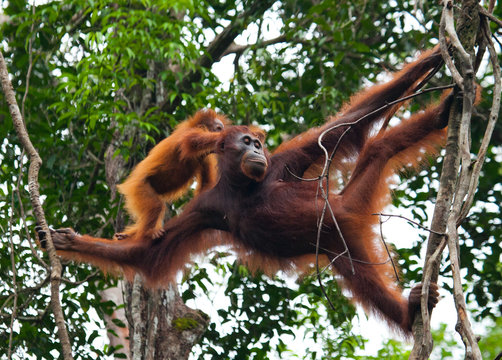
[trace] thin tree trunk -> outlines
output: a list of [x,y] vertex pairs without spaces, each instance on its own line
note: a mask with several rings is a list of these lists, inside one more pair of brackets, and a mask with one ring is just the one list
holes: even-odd
[[[430,282],[437,282],[440,264],[439,255],[447,242],[450,258],[452,275],[454,282],[454,297],[458,318],[456,329],[460,334],[465,345],[465,359],[481,359],[481,353],[467,315],[466,304],[460,276],[458,227],[465,217],[466,207],[472,206],[472,199],[478,177],[484,154],[480,154],[478,161],[472,167],[470,143],[470,123],[476,94],[474,82],[475,68],[474,45],[481,31],[479,11],[480,7],[476,0],[463,0],[457,24],[458,34],[455,28],[453,13],[454,5],[451,0],[444,0],[439,38],[443,55],[457,87],[461,90],[453,103],[449,119],[448,136],[439,189],[431,226],[432,231],[429,239],[424,268],[421,315],[416,318],[413,327],[415,342],[409,359],[428,359],[433,346],[430,330],[430,315],[427,309],[428,290]],[[481,148],[485,148],[491,136],[492,126],[489,125]],[[449,39],[455,62],[451,61],[446,42],[446,32]],[[495,75],[495,81],[500,82],[500,76]],[[500,102],[500,96],[496,95],[495,101]],[[485,38],[485,43],[489,44],[491,40]],[[496,69],[495,74],[501,73]],[[499,66],[496,62],[495,67]]]

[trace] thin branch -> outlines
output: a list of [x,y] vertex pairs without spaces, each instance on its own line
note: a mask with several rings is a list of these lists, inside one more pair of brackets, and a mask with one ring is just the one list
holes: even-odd
[[447,234],[443,233],[437,232],[414,221],[408,218],[401,215],[392,214],[376,213],[375,213],[371,215],[375,215],[389,217],[396,217],[401,218],[421,228],[422,229],[440,236],[444,236]]
[[31,25],[30,32],[31,35],[29,39],[28,48],[28,54],[29,64],[26,76],[26,86],[24,95],[22,101],[22,109],[21,107],[22,118],[25,119],[25,104],[27,97],[29,89],[29,85],[33,66],[33,56],[32,47],[34,35],[35,17],[35,7],[36,6],[32,5],[32,12],[33,20]]
[[[448,85],[440,86],[426,89],[422,90],[410,95],[400,98],[388,103],[373,111],[361,117],[354,121],[350,122],[337,124],[327,129],[322,133],[320,135],[318,139],[318,144],[324,151],[326,156],[333,158],[339,145],[345,134],[349,131],[352,126],[356,125],[368,117],[374,114],[386,109],[391,106],[396,104],[424,94],[432,91],[443,90],[453,88],[456,84],[450,84]],[[337,142],[334,149],[330,157],[325,147],[322,144],[322,138],[329,132],[336,129],[345,126],[349,127],[342,133]],[[294,173],[286,166],[285,168],[289,173],[291,175],[297,179],[303,181],[311,182],[314,181],[318,181],[326,176],[325,170],[329,167],[325,164],[322,172],[319,176],[312,178],[305,178],[301,177]]]
[[19,290],[20,293],[34,292],[38,292],[39,290],[47,285],[50,280],[50,276],[48,274],[44,279],[34,286],[24,288]]
[[397,282],[400,282],[400,280],[397,269],[391,254],[384,237],[383,230],[383,226],[382,215],[380,215],[379,218],[379,222],[380,238],[384,246],[388,256],[393,268]]
[[[18,294],[23,294],[32,292],[34,293],[39,291],[42,287],[46,286],[50,279],[51,278],[47,275],[45,279],[36,285],[31,287],[27,287],[18,289]],[[6,307],[10,306],[11,302],[14,297],[13,293],[6,298],[0,306],[0,317],[4,317],[6,318],[11,316],[11,314],[7,314],[3,312]],[[29,295],[26,304],[31,305],[31,298]],[[25,305],[21,305],[18,309],[23,309]]]
[[[331,216],[341,240],[344,245],[345,249],[342,253],[336,256],[332,261],[333,262],[339,257],[346,254],[349,259],[353,273],[355,273],[349,249],[337,221],[329,202],[329,172],[326,177],[326,192],[322,185],[322,178],[319,182],[319,189],[321,190],[322,196],[324,200],[324,205],[322,213],[318,223],[318,229],[316,243],[316,271],[319,284],[322,292],[329,304],[332,309],[335,311],[337,310],[325,290],[324,286],[322,282],[321,275],[319,268],[319,255],[320,237],[326,211],[327,207],[329,209]],[[329,165],[327,170],[329,171]]]
[[[251,19],[259,17],[263,15],[265,11],[271,7],[275,1],[273,0],[254,0],[248,3],[246,10],[237,16],[235,20],[230,23],[223,31],[219,33],[206,49],[205,53],[196,63],[194,68],[210,68],[213,63],[220,59],[222,55],[234,41],[237,36],[244,30]],[[200,70],[189,72],[177,86],[179,94],[186,92],[190,92],[192,88],[192,84],[199,81],[202,75]],[[159,110],[170,113],[181,103],[181,96],[177,96],[172,102],[166,95],[166,98],[159,102]],[[180,71],[176,65],[170,68],[174,72]]]
[[[502,48],[502,44],[495,35],[494,37],[493,35],[493,37],[497,43],[498,43],[501,48]],[[502,33],[500,34],[501,36],[502,34]]]
[[[93,152],[87,149],[86,152],[89,157],[95,162],[99,165],[103,166],[105,162],[92,153]],[[102,157],[102,154],[100,154],[100,157]]]
[[87,276],[82,280],[78,281],[72,281],[64,277],[63,276],[61,280],[67,284],[74,286],[80,285],[84,283],[87,283],[89,280],[95,278],[93,277],[98,277],[101,273],[101,271],[100,270],[96,270]]
[[459,88],[463,90],[463,79],[461,75],[457,69],[448,53],[448,47],[447,45],[445,31],[452,37],[451,33],[455,34],[455,36],[451,38],[452,42],[451,43],[455,42],[455,49],[458,45],[460,43],[454,29],[453,20],[453,5],[451,1],[445,1],[439,28],[439,40],[441,52],[446,65],[450,71],[453,79]]
[[155,76],[155,62],[153,59],[149,59],[146,61],[148,68],[146,74],[146,80],[145,78],[146,86],[145,91],[142,92],[142,97],[138,109],[135,109],[138,116],[142,117],[145,113],[147,109],[151,107],[151,101],[153,94],[152,89],[155,85],[154,74]]
[[[320,231],[323,225],[326,208],[328,208],[330,212],[332,220],[336,227],[338,233],[344,245],[345,250],[342,254],[346,253],[349,259],[351,266],[352,273],[355,274],[355,271],[353,266],[349,249],[337,221],[333,211],[329,202],[329,177],[330,169],[332,162],[334,156],[344,135],[351,129],[350,125],[341,135],[336,144],[330,157],[326,148],[322,144],[322,137],[324,132],[319,136],[318,140],[318,144],[325,154],[325,161],[324,168],[318,183],[319,189],[321,190],[322,196],[324,200],[324,205],[323,212],[319,221],[318,226],[318,237],[317,241],[319,245],[320,235]],[[326,181],[326,190],[324,190],[323,185],[323,179],[327,180]],[[357,122],[361,121],[363,119],[358,119]],[[317,254],[316,257],[317,260]]]
[[[51,305],[47,305],[43,311],[38,311],[39,315],[35,316],[27,316],[17,315],[16,319],[17,318],[20,321],[32,322],[30,323],[41,321],[48,311]],[[1,313],[0,314],[0,318],[7,318],[11,316],[11,314]],[[32,298],[29,299],[32,300]]]
[[[371,215],[378,215],[380,219],[380,227],[381,237],[383,241],[382,223],[381,216],[390,217],[394,217],[401,218],[421,228],[422,229],[440,236],[445,237],[447,234],[437,232],[422,225],[408,218],[401,215],[390,214],[377,213]],[[428,299],[428,291],[430,283],[430,275],[429,276],[428,281],[422,283],[426,284],[422,289],[422,293],[423,295],[425,290],[425,298]],[[442,252],[446,244],[446,241],[442,241],[442,245],[440,245],[441,249],[439,254],[434,253],[429,260],[434,259],[439,256]],[[398,277],[397,273],[395,268],[394,269],[395,273],[397,278]],[[425,265],[428,266],[430,269],[431,265]],[[390,254],[388,250],[387,251],[390,257]],[[430,274],[433,274],[431,273],[429,269]],[[426,290],[423,289],[426,287]],[[384,243],[385,245],[385,240]],[[425,274],[425,269],[424,272]]]
[[480,172],[483,165],[491,138],[497,121],[500,108],[501,96],[502,89],[501,82],[501,72],[496,51],[495,50],[494,45],[491,39],[492,34],[491,33],[487,21],[482,21],[482,32],[485,39],[490,56],[490,60],[492,64],[494,82],[493,95],[493,99],[488,122],[480,147],[477,158],[473,166],[469,187],[466,198],[461,211],[457,220],[457,226],[459,226],[467,216],[470,208],[473,202],[474,197],[479,181]]
[[239,45],[234,42],[231,43],[228,47],[221,55],[217,61],[221,60],[224,57],[230,54],[236,54],[240,55],[245,51],[250,48],[264,48],[268,46],[273,45],[287,41],[287,37],[283,34],[275,38],[263,41],[259,41],[254,44]]
[[496,0],[489,0],[488,10],[491,14],[494,10],[494,6],[495,7]]
[[77,29],[80,24],[85,20],[89,13],[86,8],[79,10],[78,12],[74,14],[68,23],[68,24],[72,26],[68,29],[67,33],[70,34]]
[[22,179],[23,167],[23,161],[25,154],[25,150],[23,149],[19,162],[20,164],[18,178],[18,184],[16,190],[17,197],[19,202],[20,216],[23,226],[25,230],[26,239],[28,240],[28,244],[33,257],[48,271],[50,269],[49,265],[45,262],[35,249],[30,233],[26,219],[22,198],[20,190],[20,180]]
[[[431,70],[423,80],[417,85],[413,89],[410,93],[416,93],[426,85],[438,71],[442,68],[443,64],[441,63]],[[390,111],[383,122],[381,127],[379,133],[383,133],[388,126],[390,121],[395,114],[397,110],[397,108]],[[444,87],[437,87],[431,88],[424,90],[417,94],[422,94],[427,92],[434,91],[440,89],[446,89],[451,87],[454,85],[448,85]]]
[[421,314],[423,321],[423,326],[424,332],[422,336],[422,342],[421,347],[426,348],[427,344],[432,343],[432,339],[430,323],[430,317],[428,307],[429,292],[430,286],[435,268],[439,266],[440,262],[441,256],[447,243],[447,236],[443,234],[440,244],[430,256],[426,258],[426,262],[424,266],[423,273],[422,281],[421,304]]
[[502,20],[499,19],[481,5],[479,5],[479,14],[487,18],[491,21],[498,25],[500,27],[502,27]]
[[12,86],[3,54],[0,51],[0,77],[6,101],[8,104],[14,127],[17,133],[22,146],[26,151],[30,159],[30,163],[28,175],[28,183],[30,198],[32,204],[35,217],[39,225],[48,233],[47,240],[47,249],[52,267],[51,276],[51,303],[56,322],[58,329],[58,334],[61,342],[64,359],[73,359],[71,352],[71,346],[65,323],[60,301],[59,294],[60,275],[62,268],[50,236],[45,218],[44,212],[40,202],[39,186],[38,181],[38,174],[42,161],[38,153],[32,143],[27,132],[20,110],[15,97],[15,93]]
[[450,256],[452,275],[454,282],[454,299],[457,312],[457,324],[455,328],[461,337],[466,349],[466,358],[480,360],[482,359],[476,337],[473,332],[468,318],[465,298],[462,287],[462,278],[460,272],[460,265],[458,249],[458,234],[456,226],[456,218],[453,214],[449,219],[448,224],[448,245]]
[[[18,297],[17,284],[17,274],[15,257],[14,255],[15,251],[13,239],[13,233],[14,211],[15,206],[14,201],[14,190],[11,195],[11,214],[9,222],[9,236],[10,256],[12,272],[12,281],[13,295],[14,299],[11,316],[9,337],[7,358],[11,360],[12,354],[12,345],[14,329],[13,330],[15,320],[17,316]],[[19,186],[19,178],[18,180],[17,186]],[[22,167],[22,162],[19,166]]]
[[[410,99],[423,94],[433,91],[442,90],[452,88],[456,85],[451,84],[450,85],[440,86],[423,90],[404,97],[400,98],[388,103],[373,111],[352,122],[347,123],[337,124],[327,129],[319,136],[318,143],[321,148],[322,146],[322,138],[329,132],[337,128],[344,126],[352,126],[362,121],[368,117],[385,109],[393,105]],[[335,148],[339,146],[340,141],[345,134],[345,133],[341,135],[339,140]]]
[[48,304],[43,311],[39,311],[37,316],[18,316],[18,319],[22,321],[31,322],[38,322],[42,320],[48,312],[50,307]]
[[[386,261],[377,262],[373,262],[369,261],[361,260],[357,258],[351,258],[354,263],[359,263],[359,264],[375,266],[379,266],[387,264],[392,261],[392,259],[384,260]],[[338,253],[329,249],[320,246],[319,249],[324,251],[327,253],[332,254],[335,258],[343,257],[348,259],[348,256],[343,253]],[[336,260],[337,259],[333,259],[321,272],[321,273],[327,270],[331,264],[332,265]],[[310,243],[311,245],[316,246],[318,245],[315,243]]]

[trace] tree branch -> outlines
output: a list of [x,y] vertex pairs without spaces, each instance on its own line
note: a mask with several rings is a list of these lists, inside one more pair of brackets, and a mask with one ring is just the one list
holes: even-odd
[[445,3],[442,14],[439,31],[439,35],[440,47],[442,54],[444,60],[447,66],[451,73],[452,77],[459,88],[463,90],[463,79],[461,75],[457,69],[448,53],[447,46],[445,31],[451,36],[451,43],[457,48],[461,44],[456,35],[453,18],[453,3],[447,0]]
[[30,196],[30,200],[32,204],[35,217],[38,223],[47,232],[47,250],[51,265],[51,304],[58,329],[58,335],[61,341],[63,355],[64,359],[73,359],[71,352],[71,346],[64,319],[59,296],[59,288],[61,277],[62,267],[52,242],[45,218],[44,212],[40,202],[39,186],[38,181],[38,174],[42,161],[38,153],[32,143],[27,132],[19,107],[16,100],[14,91],[11,83],[3,54],[0,51],[0,75],[2,86],[16,132],[22,145],[29,157],[30,161],[28,176],[28,184]]
[[268,46],[287,41],[287,36],[283,34],[275,38],[263,41],[259,41],[255,44],[239,45],[234,42],[231,43],[228,47],[221,55],[217,60],[218,62],[222,58],[230,54],[241,54],[245,51],[250,48],[264,48]]
[[[216,37],[208,46],[205,53],[197,62],[195,68],[210,68],[213,63],[217,62],[233,43],[235,39],[247,26],[251,19],[262,16],[266,10],[272,6],[275,0],[255,0],[249,4],[248,9],[242,13],[220,33]],[[189,72],[178,85],[178,94],[189,92],[192,88],[192,84],[198,82],[202,76],[201,70],[199,70]],[[159,106],[161,111],[172,113],[175,108],[180,104],[182,99],[180,95],[177,95],[172,102],[167,97],[160,102]]]
[[502,20],[499,19],[490,12],[483,7],[484,6],[479,5],[479,9],[480,15],[482,15],[490,20],[496,24],[500,27],[502,27]]

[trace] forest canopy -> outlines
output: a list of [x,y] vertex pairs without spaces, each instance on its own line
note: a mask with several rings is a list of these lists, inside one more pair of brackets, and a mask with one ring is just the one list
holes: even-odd
[[[420,51],[438,45],[443,5],[426,1],[280,1],[258,0],[230,1],[193,1],[185,0],[122,2],[68,0],[39,2],[15,1],[3,2],[0,12],[0,46],[26,130],[42,161],[37,180],[47,224],[110,238],[130,222],[116,188],[157,142],[170,135],[176,125],[204,107],[226,114],[233,124],[256,125],[267,131],[266,146],[272,150],[285,140],[321,123],[362,87],[387,79],[387,73],[416,58]],[[180,334],[193,334],[197,341],[177,340],[183,356],[208,359],[330,358],[399,359],[409,355],[411,346],[397,338],[369,339],[371,332],[361,332],[366,316],[352,306],[330,272],[323,273],[322,282],[338,311],[331,310],[314,275],[296,279],[280,274],[275,278],[251,273],[223,248],[217,248],[188,269],[177,288],[151,293],[96,270],[89,265],[63,261],[61,269],[60,301],[74,359],[127,358],[130,351],[147,359],[148,350],[178,359],[166,345]],[[0,353],[10,358],[63,358],[63,343],[51,303],[53,261],[36,246],[34,228],[38,219],[31,203],[32,185],[28,179],[31,160],[13,123],[6,92],[0,92],[0,279]],[[479,344],[483,358],[494,358],[502,349],[496,340],[500,335],[502,312],[501,206],[502,202],[502,127],[496,122],[470,210],[458,229],[460,270],[470,322],[481,339]],[[441,156],[418,172],[402,171],[393,192],[392,213],[402,215],[429,229],[445,158]],[[421,283],[428,232],[405,220],[392,218],[382,224],[384,239],[395,242],[403,285]],[[481,90],[481,100],[473,112],[469,130],[472,161],[477,160],[493,101],[498,95],[489,51],[484,51],[475,80]],[[454,334],[455,323],[436,325],[433,312],[434,359],[457,358],[464,348],[459,336]],[[501,3],[480,4],[489,15],[480,16],[493,34],[492,40],[500,68]],[[444,300],[453,306],[453,282],[447,249],[439,264],[439,282]],[[440,97],[439,90],[414,98],[405,112],[414,112]],[[148,314],[164,315],[177,309],[184,312],[172,322],[153,327]],[[429,81],[428,88],[452,83],[451,72],[444,68]],[[181,213],[192,193],[169,205],[169,217]],[[466,1],[455,3],[454,14],[459,19]],[[201,311],[187,309],[184,302]],[[124,343],[124,333],[132,340]],[[111,295],[118,288],[118,298]]]

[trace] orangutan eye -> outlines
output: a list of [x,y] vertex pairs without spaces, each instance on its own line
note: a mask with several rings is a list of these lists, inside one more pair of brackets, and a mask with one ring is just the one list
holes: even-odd
[[245,136],[243,139],[243,141],[246,145],[250,145],[251,143],[251,138],[249,136]]
[[215,132],[220,132],[224,129],[224,125],[223,124],[220,120],[216,119],[213,119],[214,123],[213,128]]

